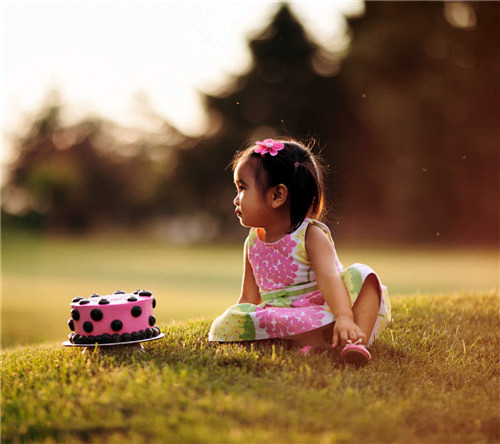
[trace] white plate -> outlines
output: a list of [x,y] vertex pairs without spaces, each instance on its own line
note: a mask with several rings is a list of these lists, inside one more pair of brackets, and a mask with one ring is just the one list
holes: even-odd
[[159,335],[151,338],[141,339],[133,341],[121,342],[114,343],[98,344],[95,343],[91,344],[74,344],[69,341],[69,340],[62,343],[63,346],[86,347],[92,347],[99,346],[97,347],[108,346],[118,346],[125,345],[136,344],[144,342],[147,342],[163,338],[165,335],[164,333],[160,333]]

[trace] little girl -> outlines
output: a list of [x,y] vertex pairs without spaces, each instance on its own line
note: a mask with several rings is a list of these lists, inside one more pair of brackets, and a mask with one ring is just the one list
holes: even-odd
[[372,359],[367,348],[390,320],[391,312],[387,291],[373,270],[366,265],[356,264],[344,269],[337,256],[328,226],[318,221],[323,211],[324,197],[322,168],[309,148],[296,141],[266,139],[251,146],[236,155],[232,165],[237,194],[234,200],[235,212],[243,226],[251,228],[244,246],[244,267],[241,294],[237,305],[231,306],[212,323],[208,340],[217,342],[246,341],[276,338],[293,340],[305,355],[312,349],[341,348],[340,361],[361,365]]

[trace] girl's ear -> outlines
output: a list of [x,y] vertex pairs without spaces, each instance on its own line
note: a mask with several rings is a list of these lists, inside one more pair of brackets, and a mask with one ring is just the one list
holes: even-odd
[[278,208],[284,204],[287,200],[288,195],[288,191],[287,187],[283,184],[280,184],[272,188],[272,199],[271,204],[272,208]]

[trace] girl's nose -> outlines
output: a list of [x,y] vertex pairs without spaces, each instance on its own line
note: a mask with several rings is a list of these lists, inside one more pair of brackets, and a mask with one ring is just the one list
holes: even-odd
[[233,201],[233,204],[236,206],[240,205],[239,204],[239,194],[237,194]]

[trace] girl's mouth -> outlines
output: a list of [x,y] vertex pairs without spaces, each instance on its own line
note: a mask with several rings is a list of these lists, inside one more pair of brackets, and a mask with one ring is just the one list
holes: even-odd
[[235,209],[235,213],[238,218],[241,218],[242,212],[237,209]]

